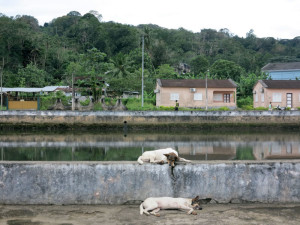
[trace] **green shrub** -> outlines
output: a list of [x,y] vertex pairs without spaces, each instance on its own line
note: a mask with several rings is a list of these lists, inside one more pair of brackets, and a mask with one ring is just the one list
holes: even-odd
[[52,93],[48,94],[50,95],[44,95],[40,96],[40,110],[46,110],[52,106],[56,101],[56,96]]
[[239,98],[237,101],[237,107],[242,109],[245,110],[253,110],[253,98],[249,96],[245,98]]
[[40,110],[46,110],[48,109],[55,104],[56,100],[59,98],[61,99],[62,103],[64,106],[68,106],[70,101],[72,97],[70,96],[68,97],[64,95],[62,91],[58,91],[58,92],[47,94],[49,95],[41,95],[40,98]]
[[103,110],[102,105],[101,103],[96,103],[94,106],[94,110],[98,111],[102,111]]
[[251,105],[243,105],[241,108],[241,109],[246,110],[253,110],[253,106]]
[[90,99],[88,98],[84,101],[80,101],[80,104],[83,106],[88,106],[90,103]]
[[259,110],[264,111],[269,109],[265,107],[257,107],[253,109],[255,110]]
[[225,106],[223,107],[213,108],[209,108],[208,111],[229,111],[231,110],[227,107]]
[[227,107],[219,107],[218,110],[221,111],[229,111],[231,110]]
[[104,100],[106,105],[114,106],[116,103],[117,99],[111,98],[105,98]]
[[125,106],[126,106],[128,110],[133,111],[144,111],[157,110],[156,106],[152,104],[152,101],[147,99],[144,100],[144,107],[141,106],[142,101],[141,100],[141,99],[134,98],[130,98],[125,101],[124,100],[124,104],[126,102]]
[[[174,111],[175,109],[175,107],[169,106],[161,106],[160,105],[159,110],[164,111]],[[181,109],[180,107],[179,110]]]

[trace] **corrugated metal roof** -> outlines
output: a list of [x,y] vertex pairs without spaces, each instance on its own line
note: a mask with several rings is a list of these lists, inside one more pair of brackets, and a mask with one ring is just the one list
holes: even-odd
[[[158,79],[158,84],[163,87],[177,87],[196,88],[205,88],[206,84],[206,82],[205,80],[197,79],[180,79],[172,80]],[[212,80],[208,79],[207,82],[207,87],[210,88],[235,88],[238,86],[231,80]]]
[[2,88],[3,92],[32,92],[30,93],[35,92],[41,92],[42,90],[42,88],[3,88],[3,90]]
[[263,70],[261,71],[279,71],[296,70],[300,70],[300,62],[291,62],[289,63],[269,63],[261,69]]
[[265,88],[276,89],[300,89],[300,80],[260,80],[260,81]]
[[62,89],[69,88],[69,86],[47,86],[41,89],[43,90],[41,91],[50,92],[54,91],[59,88]]
[[43,88],[25,88],[21,87],[13,88],[7,88],[3,87],[2,90],[4,92],[25,92],[30,93],[47,92],[52,92],[59,88],[70,88],[67,86],[47,86]]

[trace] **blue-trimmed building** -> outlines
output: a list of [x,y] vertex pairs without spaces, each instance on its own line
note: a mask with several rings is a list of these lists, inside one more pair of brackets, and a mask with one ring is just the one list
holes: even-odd
[[272,80],[293,80],[300,79],[300,62],[291,62],[289,63],[270,63],[265,66],[262,68],[262,72],[264,72],[269,75]]

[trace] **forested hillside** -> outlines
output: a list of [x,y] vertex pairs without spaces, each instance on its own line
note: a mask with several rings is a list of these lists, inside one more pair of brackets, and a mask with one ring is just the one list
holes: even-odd
[[[243,96],[250,95],[253,83],[262,76],[260,70],[268,62],[300,61],[300,36],[290,40],[278,40],[271,37],[265,38],[257,38],[252,30],[248,32],[246,38],[235,36],[226,28],[218,31],[211,29],[204,29],[196,33],[181,28],[177,30],[167,29],[154,25],[140,25],[136,27],[112,22],[102,22],[100,14],[95,10],[83,15],[74,10],[66,15],[56,18],[40,27],[37,20],[31,16],[17,16],[13,18],[0,14],[0,65],[3,69],[3,87],[42,87],[48,85],[70,85],[70,78],[72,74],[80,76],[103,77],[110,84],[109,89],[117,94],[125,90],[130,91],[141,91],[142,37],[144,35],[145,45],[145,89],[147,93],[153,93],[156,78],[170,78],[174,79],[191,78],[201,78],[207,74],[214,79],[231,78],[239,84],[239,95]],[[191,72],[183,74],[175,70],[181,62],[187,64],[191,67]]]

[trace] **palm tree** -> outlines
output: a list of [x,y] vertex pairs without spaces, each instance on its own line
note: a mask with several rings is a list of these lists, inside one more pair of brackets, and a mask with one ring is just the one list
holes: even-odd
[[123,53],[119,53],[112,59],[110,61],[114,66],[114,68],[110,71],[107,72],[107,74],[112,74],[113,77],[125,77],[130,73],[132,68],[131,66],[133,62],[130,60],[129,60],[128,56],[124,55]]

